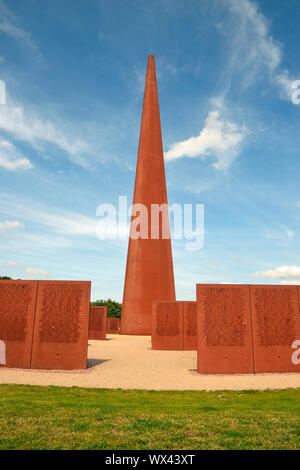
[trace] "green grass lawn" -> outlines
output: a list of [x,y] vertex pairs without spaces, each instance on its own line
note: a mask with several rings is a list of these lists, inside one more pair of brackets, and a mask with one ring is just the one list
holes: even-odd
[[188,449],[300,449],[300,390],[266,391],[225,391],[209,392],[193,391],[175,392],[137,391],[29,386],[17,385],[0,385],[0,449]]

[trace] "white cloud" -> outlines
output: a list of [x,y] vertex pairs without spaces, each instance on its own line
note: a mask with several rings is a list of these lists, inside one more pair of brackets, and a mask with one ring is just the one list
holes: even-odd
[[300,280],[281,280],[280,283],[282,285],[300,285]]
[[250,84],[259,72],[266,72],[273,83],[280,88],[281,95],[284,98],[291,99],[293,91],[292,84],[294,80],[290,75],[289,71],[282,67],[282,47],[280,43],[273,38],[269,31],[269,25],[267,19],[260,11],[256,3],[249,0],[224,0],[231,12],[238,17],[235,27],[236,34],[233,44],[234,49],[230,66],[235,68],[242,67],[247,71],[247,77],[245,81],[246,86]]
[[186,140],[172,144],[169,151],[165,152],[165,159],[168,161],[177,159],[185,156],[190,158],[199,157],[210,157],[214,159],[213,167],[219,170],[226,170],[231,164],[236,157],[239,144],[241,143],[248,133],[248,129],[244,126],[240,126],[235,123],[228,120],[221,119],[219,111],[211,111],[208,115],[205,121],[205,126],[197,137],[192,137]]
[[287,278],[296,278],[300,276],[300,267],[298,266],[282,266],[272,270],[264,271],[258,271],[253,274],[254,277],[261,277],[274,279]]
[[4,33],[8,35],[18,42],[22,46],[24,46],[30,50],[30,52],[34,52],[37,57],[41,58],[41,54],[37,44],[34,40],[31,34],[23,29],[17,25],[17,20],[14,14],[5,6],[2,0],[0,2],[0,14],[1,18],[0,23],[0,32]]
[[300,208],[300,202],[299,200],[296,204],[297,207]]
[[17,266],[17,263],[13,261],[2,261],[4,262],[0,262],[1,267],[2,266],[6,266],[13,267]]
[[8,230],[22,227],[23,225],[18,221],[3,221],[5,222],[0,222],[0,231],[4,230]]
[[28,142],[37,149],[40,149],[43,143],[54,144],[69,155],[71,160],[84,167],[87,166],[86,160],[81,155],[89,149],[88,144],[80,139],[67,136],[59,127],[52,122],[45,120],[35,112],[27,110],[20,104],[15,104],[8,99],[6,106],[0,106],[0,129],[10,134],[19,140]]
[[234,284],[239,285],[243,283],[240,283],[236,282],[232,281],[233,282],[226,281],[221,282],[219,283],[223,285],[230,284]]
[[[61,210],[57,210],[47,207],[47,209],[38,206],[34,207],[31,205],[26,203],[26,211],[23,215],[24,219],[29,221],[46,227],[57,233],[69,235],[77,235],[96,236],[97,220],[96,218],[89,217],[73,212]],[[24,211],[24,203],[23,201],[19,203],[13,203],[9,206],[12,213],[17,214],[22,218],[22,211]],[[2,213],[5,209],[0,206]]]
[[31,49],[37,51],[38,49],[32,38],[31,34],[23,30],[15,25],[4,18],[1,22],[0,25],[0,31],[6,33],[11,36],[22,44],[26,45],[27,46]]
[[293,239],[294,235],[294,232],[291,230],[287,228],[286,231],[287,236],[289,239]]
[[[69,239],[68,237],[64,237],[60,235],[56,235],[52,232],[45,233],[45,231],[35,232],[20,232],[14,233],[14,237],[0,237],[0,251],[9,253],[13,256],[17,256],[21,258],[25,255],[28,256],[44,256],[46,252],[49,256],[56,257],[59,250],[63,253],[71,249],[75,250],[75,245],[74,240]],[[76,247],[84,248],[84,239],[81,244],[77,242]]]
[[[46,228],[57,234],[96,237],[100,232],[108,237],[113,237],[118,235],[118,228],[113,225],[108,225],[103,222],[100,227],[100,221],[106,218],[96,217],[96,210],[94,218],[74,212],[57,209],[47,206],[47,208],[30,200],[20,200],[5,193],[0,193],[0,213],[16,217],[28,221]],[[123,234],[128,234],[129,226],[121,224],[121,229]],[[26,211],[23,210],[26,206]]]
[[5,264],[8,266],[12,266],[10,267],[17,266],[17,263],[13,261],[9,261]]
[[266,18],[260,12],[256,3],[249,0],[225,0],[232,12],[238,15],[243,21],[240,26],[247,33],[241,40],[248,41],[250,38],[249,49],[249,55],[246,59],[252,62],[258,61],[268,67],[272,71],[278,67],[281,61],[281,48],[279,43],[275,41],[269,33],[269,30]]
[[23,170],[27,170],[33,168],[33,166],[29,159],[25,158],[11,142],[4,140],[0,140],[0,166],[10,171]]
[[46,271],[41,269],[31,268],[32,267],[27,267],[25,270],[26,273],[30,275],[37,275],[45,277],[48,277],[50,275],[49,272]]
[[264,231],[266,238],[285,242],[294,238],[294,232],[286,226],[281,224],[277,224],[279,228],[268,228]]

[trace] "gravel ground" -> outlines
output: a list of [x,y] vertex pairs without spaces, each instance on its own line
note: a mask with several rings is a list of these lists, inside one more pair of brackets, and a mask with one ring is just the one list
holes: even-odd
[[204,375],[196,374],[196,361],[197,353],[193,351],[151,351],[151,337],[145,336],[108,335],[107,341],[89,341],[88,354],[88,369],[83,371],[44,371],[12,369],[0,369],[0,384],[25,384],[46,386],[50,385],[61,386],[74,386],[92,388],[150,389],[155,390],[222,390],[271,389],[296,388],[300,386],[300,374],[268,374],[246,375]]

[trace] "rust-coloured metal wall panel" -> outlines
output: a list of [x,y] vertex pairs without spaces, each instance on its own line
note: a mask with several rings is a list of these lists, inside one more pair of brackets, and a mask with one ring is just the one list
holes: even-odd
[[183,302],[178,302],[153,302],[152,325],[152,349],[157,350],[183,350]]
[[88,335],[90,292],[91,283],[88,281],[39,281],[39,285],[34,333],[31,368],[36,369],[69,370],[82,369],[86,368]]
[[300,340],[300,319],[298,298],[296,286],[250,285],[251,297],[254,351],[254,365],[256,373],[271,373],[300,372],[300,364],[293,363],[292,356],[295,350],[291,347],[295,341]]
[[109,317],[111,318],[107,318],[107,334],[119,334],[120,332],[120,319],[118,318],[113,318]]
[[183,349],[186,350],[197,350],[197,301],[184,301],[183,304],[184,311],[183,316],[184,314],[183,321],[184,328]]
[[197,291],[198,349],[198,372],[205,374],[246,374],[253,373],[253,356],[250,302],[250,291],[248,285],[227,285],[197,284]]
[[106,333],[107,311],[107,306],[90,306],[89,313],[89,334],[88,338],[92,340],[106,340]]
[[34,321],[38,281],[28,281],[0,280],[0,342],[1,354],[0,367],[18,368],[22,368],[26,369],[30,368]]

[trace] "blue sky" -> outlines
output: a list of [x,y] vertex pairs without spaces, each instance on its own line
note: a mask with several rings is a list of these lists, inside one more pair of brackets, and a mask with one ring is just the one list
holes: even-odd
[[0,79],[6,83],[7,99],[0,107],[0,272],[15,278],[37,279],[80,279],[92,281],[92,298],[122,298],[127,248],[127,240],[100,240],[95,236],[96,208],[101,203],[117,204],[119,195],[127,195],[130,204],[132,199],[147,56],[155,53],[157,73],[169,203],[205,204],[205,237],[203,250],[189,252],[184,249],[185,241],[173,240],[173,253],[177,298],[194,299],[196,282],[223,283],[300,283],[300,196],[299,187],[300,165],[300,106],[291,101],[292,82],[300,79],[299,49],[300,0],[258,0],[156,0],[152,1],[80,0],[0,0]]

